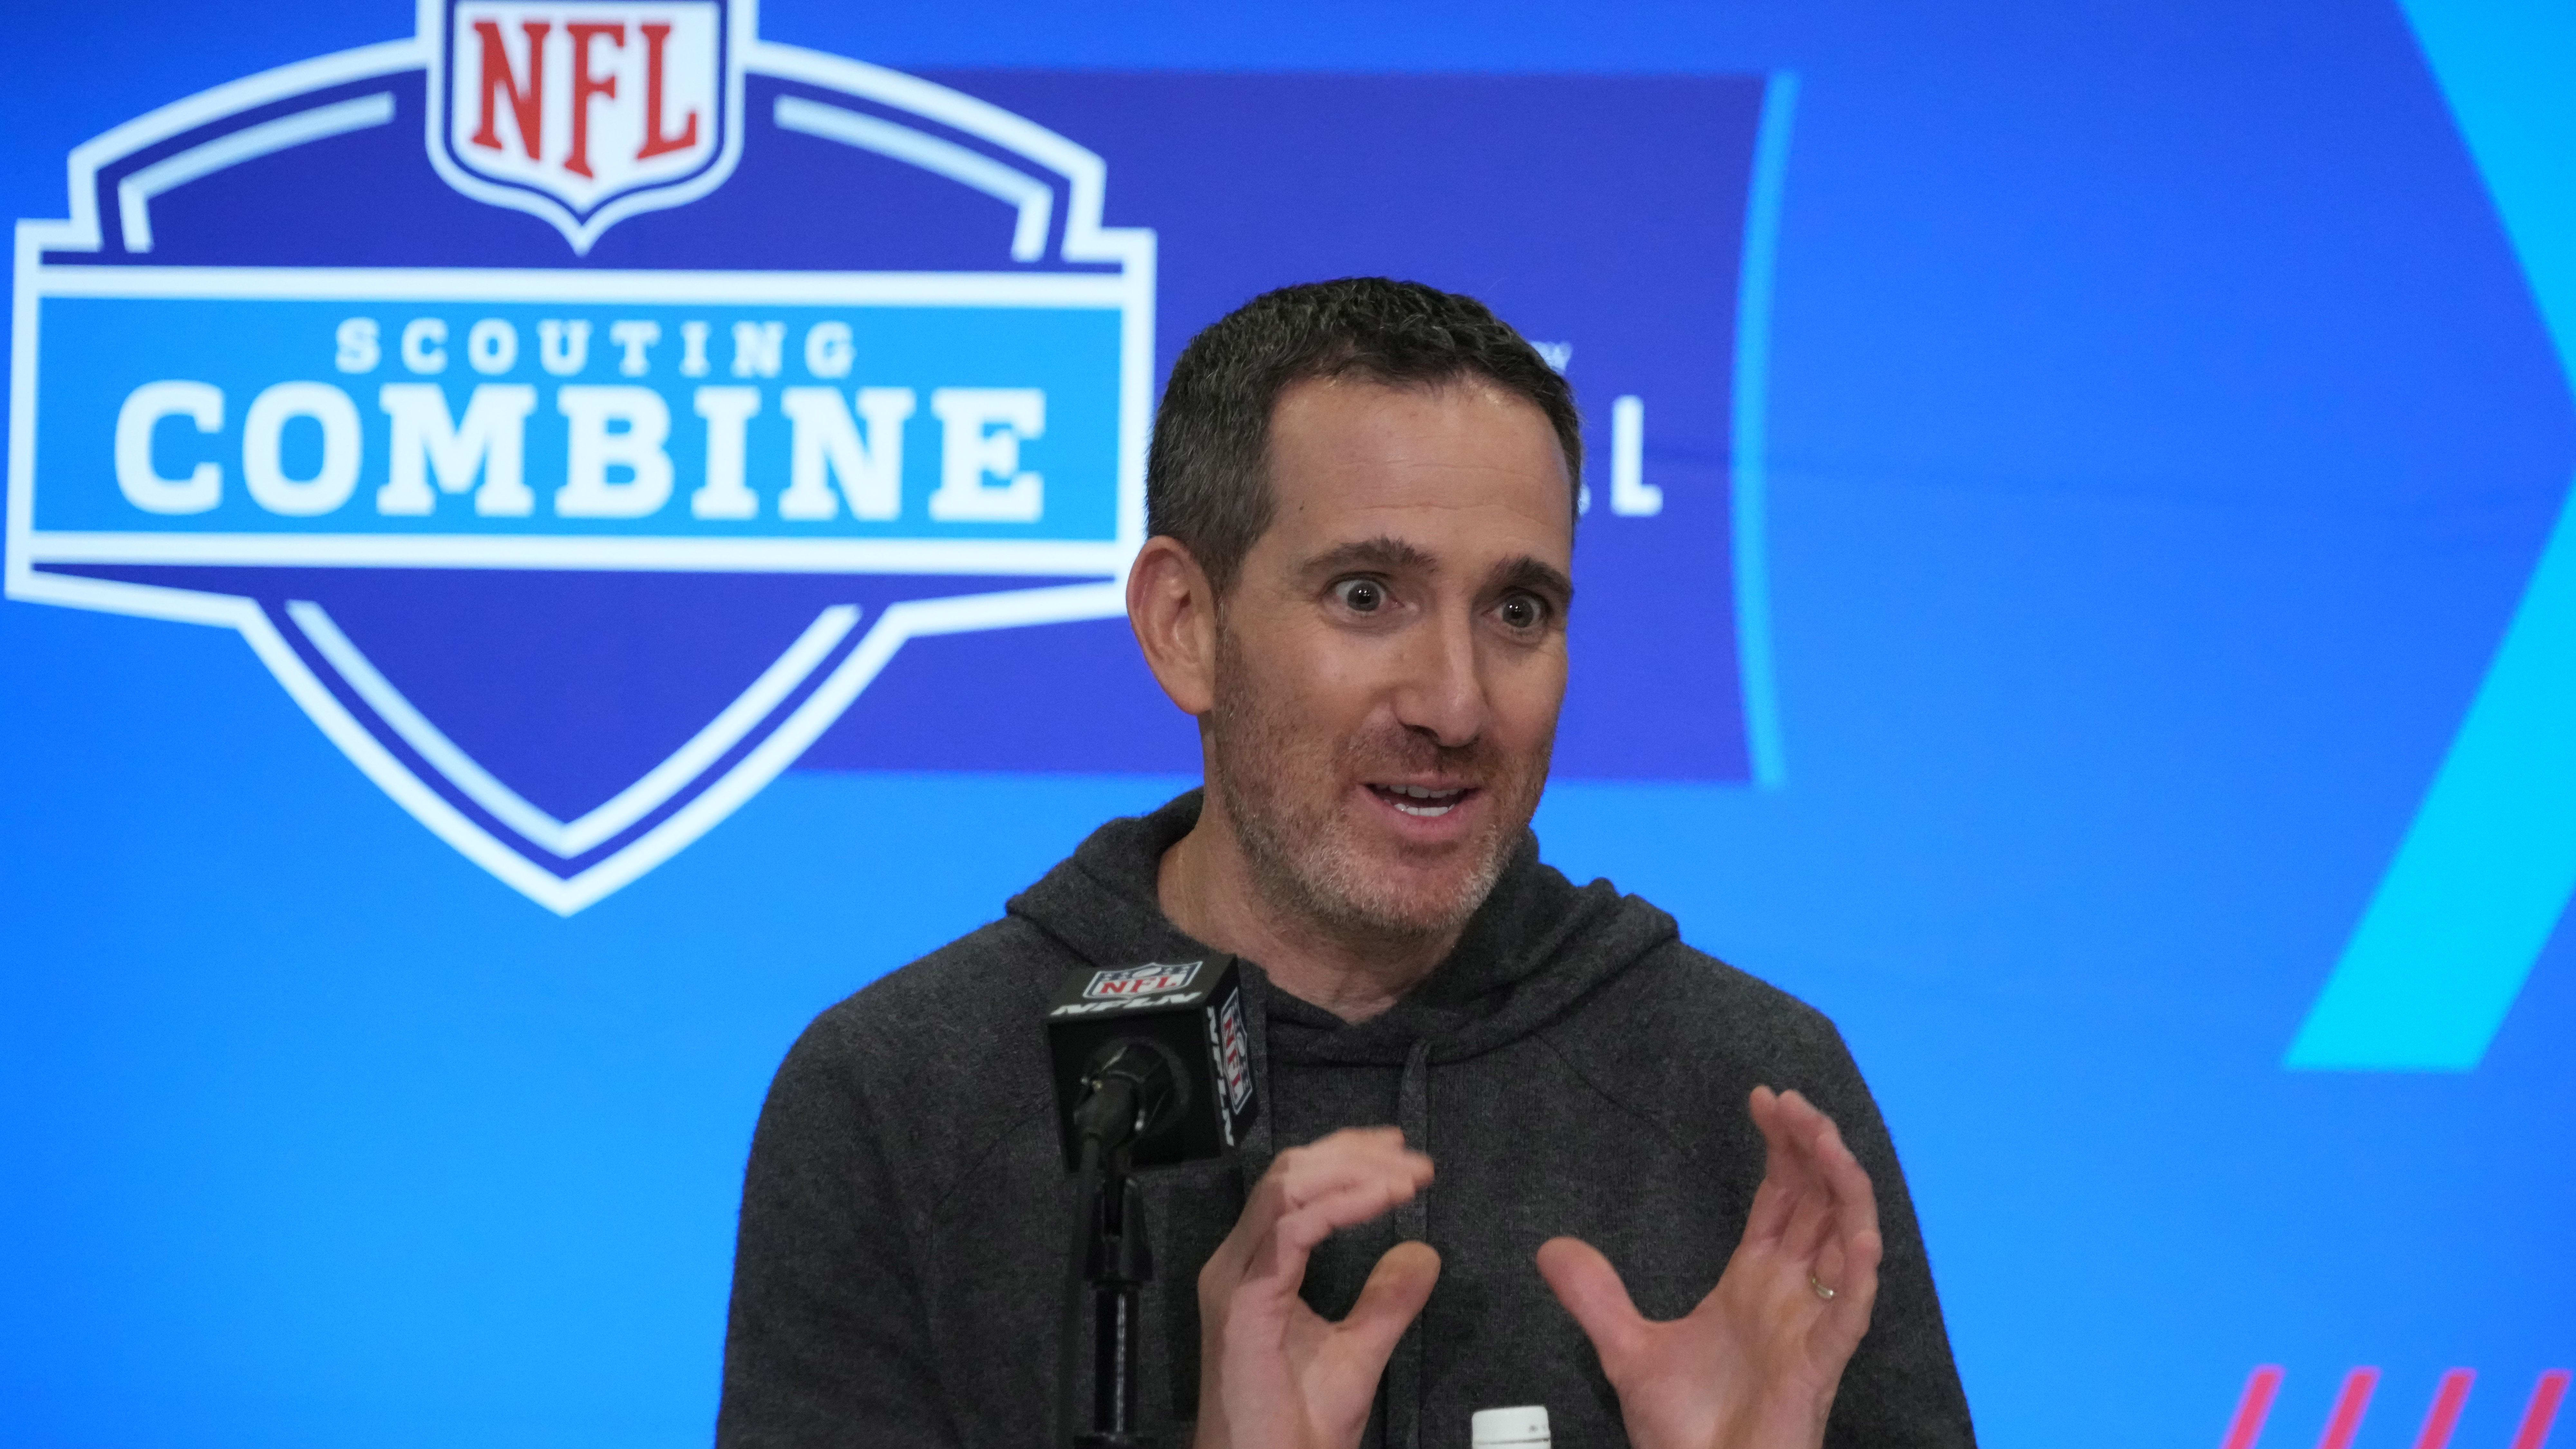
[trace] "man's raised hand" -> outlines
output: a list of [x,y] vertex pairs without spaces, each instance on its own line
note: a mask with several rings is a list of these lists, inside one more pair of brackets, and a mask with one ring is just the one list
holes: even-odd
[[1238,1222],[1198,1276],[1203,1348],[1197,1449],[1349,1449],[1361,1440],[1383,1370],[1395,1343],[1426,1302],[1439,1270],[1439,1255],[1425,1243],[1401,1242],[1381,1257],[1354,1306],[1339,1323],[1324,1321],[1298,1295],[1310,1254],[1329,1234],[1373,1219],[1416,1196],[1433,1178],[1429,1158],[1405,1148],[1400,1129],[1347,1129],[1281,1154],[1256,1186]]
[[1686,1318],[1649,1322],[1638,1313],[1613,1266],[1595,1248],[1562,1236],[1541,1246],[1537,1263],[1553,1291],[1586,1332],[1618,1397],[1634,1449],[1817,1449],[1845,1366],[1869,1325],[1882,1246],[1871,1183],[1829,1119],[1797,1093],[1755,1088],[1750,1112],[1767,1143],[1766,1175],[1754,1198],[1744,1235],[1717,1285]]

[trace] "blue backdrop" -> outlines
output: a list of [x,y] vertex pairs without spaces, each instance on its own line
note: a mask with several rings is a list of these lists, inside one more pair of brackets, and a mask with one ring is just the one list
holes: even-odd
[[[1109,443],[1191,330],[1267,284],[1387,270],[1484,293],[1554,351],[1585,403],[1594,449],[1567,745],[1537,825],[1548,857],[1673,909],[1692,941],[1818,1004],[1844,1027],[1898,1134],[1980,1430],[1990,1444],[2419,1446],[2446,1373],[2475,1372],[2449,1443],[2530,1449],[2576,1351],[2576,945],[2553,935],[2576,870],[2576,541],[2556,538],[2576,457],[2576,23],[2543,5],[2104,0],[2089,5],[846,5],[768,0],[737,113],[700,108],[708,190],[609,218],[567,182],[453,179],[421,144],[443,81],[409,51],[193,111],[65,165],[93,136],[253,73],[413,35],[403,5],[96,3],[21,7],[0,25],[0,183],[14,218],[92,218],[89,237],[22,229],[13,309],[10,601],[0,618],[0,1439],[42,1445],[683,1444],[710,1432],[741,1157],[769,1071],[814,1011],[982,920],[1094,826],[1189,784],[1192,736],[1135,664],[1096,584],[1134,505]],[[585,385],[663,398],[677,478],[662,554],[581,552],[625,525],[520,525],[439,488],[435,556],[386,508],[387,386],[429,383],[460,421],[474,387],[528,387],[527,479],[554,491]],[[1062,382],[814,345],[804,308],[934,306],[830,279],[946,267],[1063,319],[1099,359]],[[870,534],[847,466],[833,523],[790,524],[792,391],[867,415],[866,386],[909,389],[898,521]],[[254,396],[292,380],[354,398],[360,473],[326,528],[251,502]],[[715,386],[756,391],[744,464],[758,518],[688,513],[720,447]],[[146,418],[137,472],[110,459],[121,407],[150,378],[219,386],[222,422]],[[130,543],[214,529],[134,502],[205,460],[223,469],[225,552]],[[926,522],[938,489],[1003,493],[1024,465],[1069,509],[1033,524]],[[1045,385],[1046,425],[944,423],[935,391]],[[281,499],[330,477],[330,421],[307,411],[276,432]],[[331,106],[343,130],[216,170],[204,147]],[[446,372],[401,361],[406,318],[452,319]],[[375,268],[274,298],[225,269]],[[597,324],[582,370],[541,357],[539,318]],[[623,372],[614,321],[660,318],[646,372]],[[952,484],[960,437],[1019,451]],[[467,345],[483,316],[512,320],[512,363]],[[660,301],[620,279],[643,267],[698,277]],[[552,552],[500,568],[490,542],[519,528]],[[381,325],[365,370],[334,328],[360,314]],[[702,373],[681,356],[688,320],[709,322]],[[792,318],[767,372],[756,330]]]

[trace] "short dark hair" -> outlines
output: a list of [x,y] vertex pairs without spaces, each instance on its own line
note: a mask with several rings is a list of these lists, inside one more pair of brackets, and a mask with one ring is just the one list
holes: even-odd
[[1280,396],[1296,382],[1353,377],[1382,385],[1432,387],[1474,377],[1537,405],[1556,433],[1567,466],[1572,514],[1582,475],[1581,425],[1570,387],[1521,335],[1475,298],[1385,278],[1350,278],[1288,287],[1262,294],[1198,333],[1176,360],[1155,421],[1147,472],[1147,532],[1173,537],[1191,552],[1220,594],[1229,591],[1244,559],[1272,520],[1275,502],[1265,467],[1272,418]]

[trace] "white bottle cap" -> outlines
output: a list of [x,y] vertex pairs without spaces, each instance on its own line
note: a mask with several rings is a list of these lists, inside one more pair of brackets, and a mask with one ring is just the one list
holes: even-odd
[[1488,1409],[1475,1412],[1471,1418],[1471,1443],[1474,1449],[1549,1449],[1551,1438],[1548,1411],[1542,1405]]

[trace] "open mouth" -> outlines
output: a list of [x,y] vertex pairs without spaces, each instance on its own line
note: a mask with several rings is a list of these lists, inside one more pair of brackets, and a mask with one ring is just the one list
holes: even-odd
[[1369,789],[1399,812],[1419,818],[1437,818],[1448,814],[1473,793],[1472,787],[1369,784]]

